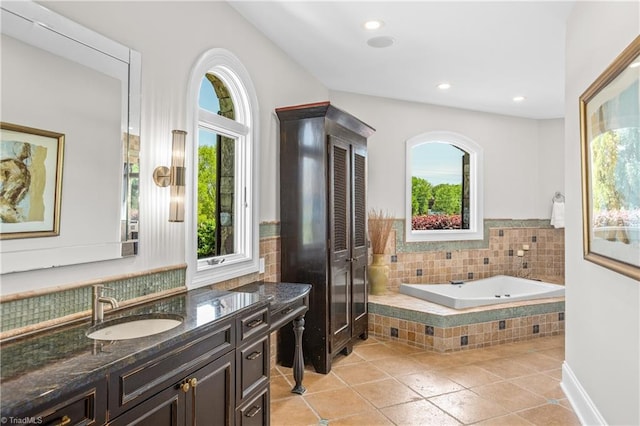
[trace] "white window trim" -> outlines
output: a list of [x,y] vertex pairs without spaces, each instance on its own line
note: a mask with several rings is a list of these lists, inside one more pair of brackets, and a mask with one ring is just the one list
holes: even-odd
[[[187,95],[187,118],[188,134],[186,154],[187,180],[185,227],[186,233],[185,238],[187,267],[186,280],[188,288],[196,288],[220,282],[259,271],[259,234],[258,213],[259,199],[258,194],[259,160],[259,111],[256,93],[248,72],[235,55],[225,49],[215,48],[206,52],[196,61],[190,76]],[[198,102],[200,85],[203,77],[207,72],[213,72],[223,81],[237,102],[236,109],[236,122],[232,123],[224,117],[216,116],[207,121],[214,123],[213,129],[226,134],[237,135],[242,142],[237,145],[236,166],[236,194],[244,194],[244,208],[238,206],[235,217],[245,224],[234,231],[236,253],[224,257],[224,262],[213,265],[197,260],[197,152],[200,111]],[[244,157],[244,162],[237,160]]]
[[[407,242],[434,241],[477,240],[484,238],[483,180],[483,150],[480,145],[465,136],[450,131],[433,131],[414,136],[406,141],[406,159],[405,167],[406,171],[405,188],[405,238]],[[412,148],[423,143],[446,143],[457,146],[470,154],[470,179],[471,183],[470,210],[471,215],[469,229],[453,230],[411,230],[412,204],[412,183],[411,156]]]

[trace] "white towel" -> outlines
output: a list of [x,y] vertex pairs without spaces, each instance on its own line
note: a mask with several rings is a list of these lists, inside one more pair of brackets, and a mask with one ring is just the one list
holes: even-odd
[[565,224],[565,202],[553,202],[550,224],[556,228],[564,228]]

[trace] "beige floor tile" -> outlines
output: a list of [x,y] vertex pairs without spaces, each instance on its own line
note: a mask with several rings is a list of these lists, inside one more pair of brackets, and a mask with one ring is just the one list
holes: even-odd
[[464,358],[450,354],[444,354],[432,352],[424,352],[426,353],[412,355],[412,359],[425,365],[428,370],[436,370],[456,367],[469,364],[469,362]]
[[424,350],[425,349],[414,346],[408,345],[404,343],[398,342],[390,342],[392,343],[387,342],[387,346],[391,347],[395,350],[402,354],[407,355],[413,354],[420,353],[424,352]]
[[558,404],[548,404],[516,413],[521,417],[535,425],[546,426],[578,426],[580,423],[576,415],[570,410]]
[[377,410],[371,410],[362,413],[334,420],[331,420],[330,425],[334,426],[394,426],[394,423],[393,423]]
[[356,392],[350,388],[315,393],[303,397],[307,402],[315,411],[323,419],[331,420],[361,413],[373,409],[372,405]]
[[347,356],[341,354],[335,357],[332,361],[332,368],[338,366],[356,363],[361,362],[365,362],[365,360],[357,354],[356,353],[352,353],[348,355],[345,355]]
[[502,378],[482,368],[475,365],[466,365],[447,369],[439,370],[439,373],[445,376],[467,388],[492,383],[503,380]]
[[531,426],[532,424],[523,418],[515,414],[510,414],[505,416],[497,417],[474,424],[474,426]]
[[296,426],[317,425],[320,419],[312,409],[307,404],[301,396],[291,398],[283,399],[275,401],[271,401],[270,408],[270,414],[271,424],[275,426]]
[[272,401],[284,398],[288,398],[297,395],[292,393],[291,394],[292,385],[284,376],[280,375],[276,376],[272,375],[270,381],[270,397]]
[[381,409],[380,411],[396,425],[407,426],[417,426],[436,425],[440,426],[459,425],[459,422],[437,407],[425,400],[420,400],[413,402],[397,405]]
[[368,361],[376,360],[385,358],[401,356],[402,354],[401,352],[383,343],[379,343],[377,344],[373,344],[361,346],[354,347],[354,353],[355,353],[364,359]]
[[[307,394],[329,390],[333,390],[347,387],[347,384],[339,378],[332,372],[325,374],[318,373],[309,371],[305,371],[302,383],[306,390],[305,396]],[[285,376],[289,383],[296,384],[292,374]]]
[[426,367],[422,364],[416,361],[411,357],[404,356],[402,357],[379,359],[374,362],[376,367],[386,372],[391,376],[398,377],[403,375],[425,371]]
[[458,391],[464,389],[464,387],[437,372],[425,372],[402,376],[397,378],[403,383],[410,387],[410,388],[424,397],[430,397]]
[[551,377],[556,379],[560,381],[562,380],[562,368],[557,368],[559,369],[548,370],[550,371],[545,371],[544,374]]
[[512,357],[511,360],[533,368],[536,371],[540,372],[554,369],[561,368],[563,360],[561,359],[554,358],[538,352],[533,352]]
[[377,408],[380,408],[418,400],[422,398],[421,396],[412,390],[406,385],[392,378],[388,379],[354,386],[352,388]]
[[469,390],[463,390],[453,393],[429,398],[430,403],[431,402],[447,413],[463,423],[473,423],[508,414],[509,412],[496,402],[483,398]]
[[561,361],[564,361],[565,357],[565,354],[564,347],[555,347],[551,348],[542,350],[539,350],[538,353],[548,356]]
[[528,391],[512,383],[505,381],[472,388],[475,393],[486,399],[494,401],[498,403],[508,410],[513,412],[545,404],[547,402],[546,398]]
[[558,400],[566,397],[560,386],[560,381],[545,374],[536,374],[509,380],[512,382],[548,399],[553,399]]
[[499,358],[497,354],[493,352],[488,349],[476,349],[452,353],[449,357],[463,359],[467,364]]
[[508,379],[520,377],[537,372],[532,367],[516,362],[509,358],[501,358],[497,359],[479,362],[474,364],[504,379]]
[[373,363],[367,362],[358,363],[349,365],[341,365],[332,369],[332,372],[342,380],[350,385],[354,385],[384,379],[390,376],[382,370],[377,368]]

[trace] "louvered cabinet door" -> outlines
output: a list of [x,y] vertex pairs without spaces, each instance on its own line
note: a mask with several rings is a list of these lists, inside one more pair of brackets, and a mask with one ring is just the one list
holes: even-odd
[[350,183],[351,177],[350,164],[350,147],[348,143],[334,136],[328,136],[329,171],[329,206],[330,212],[329,225],[329,258],[330,264],[329,301],[331,344],[330,349],[331,353],[348,342],[351,337],[351,255],[350,251],[351,243],[351,196]]
[[357,336],[368,331],[367,310],[367,254],[367,234],[366,173],[366,146],[358,144],[353,144],[351,148],[352,212],[351,210],[352,235],[351,260],[352,268],[352,300],[351,304],[353,329],[352,336]]

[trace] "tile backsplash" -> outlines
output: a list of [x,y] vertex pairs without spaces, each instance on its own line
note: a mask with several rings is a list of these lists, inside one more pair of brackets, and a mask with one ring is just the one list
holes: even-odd
[[[107,296],[112,296],[122,304],[135,299],[179,290],[185,288],[186,265],[170,267],[93,281],[37,295],[11,295],[3,298],[0,302],[0,337],[4,338],[38,329],[43,325],[61,323],[80,318],[91,309],[92,289],[93,284],[101,284],[109,288],[103,292]],[[220,289],[229,289],[258,280],[277,281],[280,275],[280,239],[278,235],[279,229],[277,223],[261,224],[260,231],[260,257],[265,258],[265,272],[261,274],[256,273],[215,284],[214,287]]]
[[397,292],[401,283],[421,283],[426,284],[447,283],[453,280],[464,280],[479,279],[497,275],[507,275],[540,279],[556,283],[564,283],[564,229],[551,228],[546,220],[485,220],[485,236],[483,240],[472,241],[428,242],[409,243],[404,241],[404,220],[397,220],[385,252],[390,270],[389,291]]

